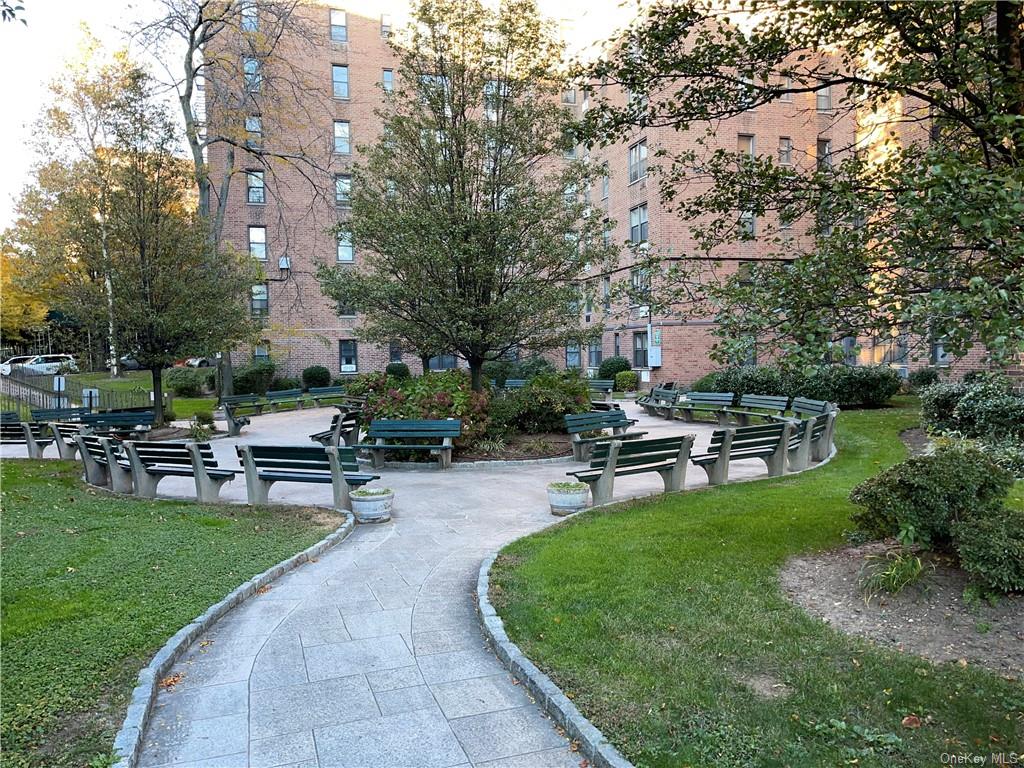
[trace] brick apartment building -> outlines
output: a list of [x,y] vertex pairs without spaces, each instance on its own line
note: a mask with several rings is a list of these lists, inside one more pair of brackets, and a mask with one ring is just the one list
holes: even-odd
[[[272,173],[255,163],[232,187],[226,205],[224,238],[263,263],[267,282],[253,287],[252,308],[265,322],[265,343],[237,353],[236,364],[269,355],[283,373],[295,376],[308,365],[324,365],[336,375],[380,370],[390,361],[404,361],[417,371],[421,361],[394,345],[380,346],[357,340],[358,317],[342,313],[322,294],[314,274],[319,263],[359,264],[360,256],[348,242],[334,240],[327,230],[344,217],[356,144],[371,142],[382,129],[375,111],[396,77],[396,61],[387,39],[394,25],[403,24],[407,8],[397,0],[377,0],[346,8],[339,3],[301,8],[308,25],[308,44],[294,49],[290,63],[309,78],[309,96],[301,108],[305,119],[298,119],[286,108],[263,114],[255,98],[252,114],[245,114],[246,141],[268,143],[304,134],[303,146],[323,149],[321,195],[293,168]],[[584,274],[591,299],[584,308],[583,325],[604,324],[602,341],[549,353],[561,366],[595,370],[602,360],[615,354],[628,357],[644,382],[674,381],[688,384],[716,367],[707,355],[714,342],[712,318],[650,315],[644,306],[626,306],[606,298],[617,281],[634,279],[625,245],[622,262],[612,274]],[[674,154],[694,147],[699,134],[659,128],[639,130],[623,143],[593,151],[590,160],[606,165],[607,175],[588,192],[593,207],[616,222],[609,235],[614,243],[649,241],[656,252],[674,260],[700,258],[688,225],[662,203],[648,165],[659,148]],[[800,94],[720,122],[715,135],[719,148],[775,156],[779,161],[800,165],[821,162],[837,149],[853,146],[857,128],[855,119],[834,113],[831,100],[839,94]],[[767,248],[756,240],[721,250],[706,268],[731,272],[766,256]],[[875,343],[864,339],[858,363],[907,363],[898,342]],[[579,115],[589,107],[585,90],[567,90],[562,103]],[[624,20],[610,17],[587,31],[592,41],[611,33]],[[212,151],[208,160],[215,175],[224,162],[224,148]],[[757,232],[780,223],[747,217],[744,223]],[[445,368],[461,364],[453,356],[432,359],[430,367]],[[798,243],[812,234],[795,224],[788,233]],[[966,367],[978,367],[978,360],[968,359]],[[568,36],[576,25],[562,24]],[[218,108],[208,97],[208,112]],[[236,168],[250,167],[236,158]]]

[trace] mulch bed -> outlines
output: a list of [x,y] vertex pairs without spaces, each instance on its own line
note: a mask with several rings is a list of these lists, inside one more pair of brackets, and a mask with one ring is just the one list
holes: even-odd
[[570,438],[567,434],[553,433],[543,433],[531,435],[514,435],[507,439],[505,449],[499,452],[484,452],[475,447],[458,452],[453,461],[518,460],[565,457],[571,454]]

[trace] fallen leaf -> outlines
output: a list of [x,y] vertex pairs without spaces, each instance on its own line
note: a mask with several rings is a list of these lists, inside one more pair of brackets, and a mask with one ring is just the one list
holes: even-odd
[[183,678],[183,674],[179,672],[164,678],[160,682],[160,686],[166,690],[171,691]]
[[272,585],[263,585],[256,590],[256,595],[262,595],[268,593],[272,589]]
[[916,729],[921,727],[921,721],[919,717],[913,714],[911,714],[903,718],[901,722],[902,726],[909,729]]

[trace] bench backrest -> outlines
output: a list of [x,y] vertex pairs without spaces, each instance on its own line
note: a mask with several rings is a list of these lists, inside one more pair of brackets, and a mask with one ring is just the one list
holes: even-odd
[[591,431],[608,429],[618,427],[629,427],[629,421],[622,410],[610,410],[609,411],[593,412],[578,414],[568,414],[563,416],[568,434],[574,434]]
[[238,395],[226,396],[221,399],[221,404],[229,406],[248,405],[255,405],[261,401],[261,396],[253,394],[246,394],[244,395]]
[[522,388],[526,386],[527,382],[525,379],[506,379],[504,386],[504,388],[509,389],[513,389]]
[[304,393],[301,388],[272,391],[266,392],[266,400],[271,401],[281,399],[290,399],[299,397]]
[[[731,451],[764,449],[776,447],[786,427],[785,422],[775,422],[773,423],[735,428]],[[727,430],[715,430],[711,438],[708,453],[719,453]]]
[[751,394],[745,394],[741,396],[739,406],[743,408],[752,408],[770,410],[775,410],[780,412],[786,410],[789,400],[788,396],[778,396]]
[[[676,458],[684,442],[688,440],[690,436],[675,436],[669,437],[649,439],[622,441],[620,447],[616,463],[617,467],[637,466],[656,463]],[[590,467],[595,469],[607,467],[612,441],[604,443],[600,443],[595,446],[591,459]]]
[[[107,458],[101,440],[110,438],[102,438],[98,436],[86,435],[82,435],[82,440],[88,453],[94,458],[105,463]],[[123,447],[120,441],[115,441],[111,440],[111,446],[115,454],[119,456],[123,453]]]
[[33,420],[50,422],[51,421],[75,421],[80,420],[83,416],[91,413],[90,407],[74,407],[69,408],[33,409],[31,412]]
[[679,392],[673,389],[667,388],[653,388],[651,394],[651,400],[659,403],[672,404],[676,402]]
[[20,423],[20,416],[18,412],[14,411],[5,411],[0,413],[0,424],[15,423]]
[[614,380],[598,379],[587,379],[588,386],[591,390],[608,391],[612,391],[614,387]]
[[[270,469],[320,473],[330,473],[330,461],[325,447],[293,446],[275,446],[249,445],[255,465],[259,469]],[[354,448],[342,446],[337,448],[343,471],[347,473],[356,473],[360,471]],[[240,458],[243,452],[239,445],[236,449]]]
[[[192,459],[186,443],[182,442],[144,442],[140,441],[131,443],[143,465],[176,465],[191,466]],[[197,443],[203,465],[208,468],[216,468],[218,465],[209,443]]]
[[731,406],[734,399],[734,393],[730,392],[690,392],[686,394],[685,400],[695,404],[708,405],[719,405],[725,407]]
[[826,401],[816,400],[800,397],[795,397],[791,405],[791,410],[795,413],[811,415],[817,415],[826,413],[832,409],[831,404]]
[[371,438],[436,438],[440,439],[448,437],[457,438],[461,436],[461,420],[453,419],[433,420],[376,419],[371,421],[367,434]]
[[344,387],[339,385],[337,386],[313,387],[308,388],[308,394],[311,396],[320,396],[318,397],[333,395],[340,395],[344,394]]
[[117,411],[105,413],[86,414],[81,417],[82,424],[93,426],[134,427],[139,426],[153,426],[155,419],[155,414],[151,411]]

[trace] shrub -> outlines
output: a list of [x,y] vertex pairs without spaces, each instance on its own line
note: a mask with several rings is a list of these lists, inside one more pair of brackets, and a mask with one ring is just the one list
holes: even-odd
[[1013,482],[1012,476],[974,446],[963,443],[950,443],[937,446],[933,453],[912,458],[891,467],[855,487],[849,497],[859,508],[850,516],[857,526],[876,537],[899,536],[912,531],[912,538],[925,544],[941,548],[949,547],[951,539],[951,527],[958,522],[984,515],[995,507],[1001,506]]
[[996,508],[983,516],[972,517],[954,525],[953,530],[961,565],[965,570],[986,586],[1005,592],[1024,592],[1024,511],[1005,508]]
[[519,391],[507,392],[504,396],[492,399],[489,404],[489,420],[487,428],[487,435],[492,438],[503,438],[517,431],[517,425],[523,409],[524,401]]
[[958,403],[968,390],[968,384],[951,382],[952,383],[938,383],[922,389],[919,394],[922,414],[922,422],[927,431],[931,433],[939,433],[956,430],[957,426],[953,414]]
[[531,356],[521,360],[511,361],[489,361],[483,364],[482,372],[485,379],[493,379],[499,386],[503,386],[507,379],[520,379],[529,380],[542,373],[552,373],[556,371],[555,366],[548,359],[538,356]]
[[177,367],[167,370],[163,375],[163,382],[167,389],[172,390],[177,397],[198,397],[201,393],[204,375],[199,370],[185,367]]
[[940,378],[940,372],[938,368],[934,367],[927,367],[915,370],[909,373],[907,381],[912,390],[917,391],[923,388],[938,383]]
[[354,395],[367,397],[367,403],[364,412],[366,419],[393,418],[416,419],[434,419],[457,418],[462,420],[462,436],[455,442],[457,446],[471,444],[483,436],[487,427],[488,398],[486,394],[472,391],[468,372],[460,370],[427,373],[419,377],[400,380],[380,372],[357,376],[348,386],[347,391]]
[[301,388],[301,383],[298,378],[290,377],[274,377],[267,391],[278,391],[296,389]]
[[516,431],[529,434],[551,432],[564,432],[564,418],[566,414],[587,412],[590,407],[590,394],[588,384],[573,372],[540,374],[531,379],[525,387],[509,394],[520,401],[519,410],[513,424]]
[[189,428],[189,439],[190,439],[196,442],[205,442],[209,440],[212,435],[212,428],[208,425],[202,424],[197,421],[193,421]]
[[1024,438],[1024,397],[1014,395],[1010,389],[1007,381],[988,379],[967,386],[967,390],[953,408],[952,419],[958,430],[969,437],[993,437],[1012,436]]
[[619,356],[614,356],[603,360],[599,368],[597,378],[604,379],[614,379],[618,373],[631,370],[631,366],[629,362],[625,357]]
[[330,385],[331,379],[330,371],[326,367],[318,365],[306,367],[302,372],[301,377],[303,386],[307,389],[313,387],[325,387]]
[[619,372],[614,376],[615,385],[614,387],[616,391],[625,392],[633,392],[637,390],[639,383],[639,379],[638,374],[634,371],[628,370]]
[[998,465],[1017,478],[1024,478],[1024,440],[1012,436],[1010,437],[995,438],[979,442],[978,447]]
[[902,382],[897,371],[887,366],[848,366],[836,365],[818,367],[801,376],[794,375],[792,389],[788,394],[837,403],[842,407],[882,407],[900,390]]
[[167,424],[177,419],[177,416],[173,409],[165,407],[163,410],[163,415],[164,423]]
[[411,373],[408,365],[402,362],[392,362],[387,365],[385,371],[386,375],[391,376],[397,379],[406,379],[411,378]]
[[268,360],[255,362],[247,366],[243,366],[235,371],[233,383],[234,394],[253,394],[262,395],[268,390],[274,377],[275,367],[273,362]]
[[212,392],[216,389],[217,383],[217,368],[208,368],[204,370],[203,375],[204,383],[207,390]]
[[196,411],[193,416],[193,420],[197,423],[204,426],[213,426],[215,422],[212,411],[200,410],[202,411]]
[[714,372],[705,375],[694,382],[688,387],[688,391],[696,391],[700,392],[717,391],[718,380],[719,372]]

